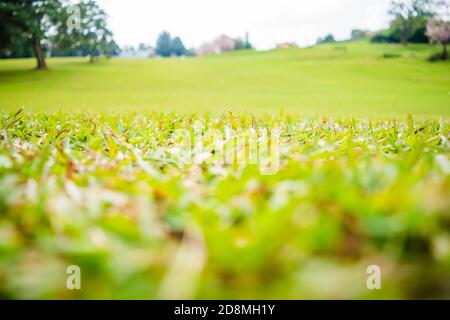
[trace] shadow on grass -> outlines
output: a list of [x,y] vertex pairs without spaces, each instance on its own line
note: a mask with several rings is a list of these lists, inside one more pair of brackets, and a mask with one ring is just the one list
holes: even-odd
[[18,80],[23,81],[24,79],[28,80],[32,80],[44,78],[51,75],[66,73],[72,73],[80,70],[86,68],[92,68],[98,65],[102,65],[108,61],[104,60],[97,60],[93,63],[89,63],[88,60],[80,60],[82,59],[76,61],[72,60],[65,60],[53,61],[47,62],[47,69],[43,70],[39,70],[34,66],[29,66],[18,65],[14,67],[6,69],[2,69],[2,67],[0,64],[0,82],[13,81]]

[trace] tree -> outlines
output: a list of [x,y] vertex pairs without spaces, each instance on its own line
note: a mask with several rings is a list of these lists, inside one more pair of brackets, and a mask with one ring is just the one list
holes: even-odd
[[391,24],[393,28],[400,37],[403,45],[407,46],[410,38],[420,26],[422,24],[431,16],[431,8],[432,0],[393,0],[390,5],[389,13],[394,19]]
[[34,53],[31,45],[29,40],[25,37],[20,34],[22,33],[15,33],[18,34],[14,37],[10,38],[8,32],[4,28],[0,28],[0,58],[26,58],[33,57]]
[[234,39],[235,43],[235,49],[233,50],[248,50],[253,49],[253,46],[250,41],[248,31],[245,36],[245,40],[239,37]]
[[[66,8],[65,12],[68,23],[61,25],[53,40],[59,47],[68,50],[76,50],[89,55],[89,62],[93,64],[95,56],[102,54],[111,55],[118,52],[118,47],[113,39],[113,35],[107,25],[107,16],[104,10],[99,7],[96,2],[92,0],[82,1],[73,6]],[[68,22],[73,18],[73,26]]]
[[163,31],[158,37],[156,46],[155,51],[156,54],[165,57],[169,57],[174,55],[181,56],[188,55],[188,52],[185,47],[180,37],[172,38],[169,32]]
[[186,55],[186,49],[181,40],[178,36],[171,41],[171,55],[174,54],[177,56],[182,56]]
[[248,49],[253,49],[253,46],[250,41],[249,37],[249,33],[247,32],[246,31],[245,40],[245,49],[250,50]]
[[109,40],[101,45],[101,53],[103,53],[106,57],[110,58],[110,57],[119,55],[121,51],[119,45],[112,39]]
[[244,41],[244,40],[241,39],[243,38],[236,38],[234,39],[235,43],[235,50],[242,50],[246,49],[246,45]]
[[354,40],[362,39],[362,38],[366,37],[367,31],[362,30],[358,29],[353,29],[351,32],[351,39]]
[[441,59],[444,60],[448,59],[447,43],[449,42],[450,38],[450,25],[449,21],[450,15],[450,3],[445,0],[440,0],[435,2],[436,10],[436,16],[428,20],[426,33],[432,43],[433,42],[442,45],[443,50],[440,56]]
[[437,17],[442,20],[449,21],[450,19],[450,0],[434,0],[432,3],[434,16],[438,16]]
[[444,60],[448,59],[447,44],[450,38],[450,26],[449,22],[433,18],[428,21],[427,28],[427,35],[430,39],[431,42],[434,42],[442,45],[443,49],[441,55],[441,59]]
[[32,49],[36,58],[38,71],[47,69],[45,58],[45,48],[44,41],[47,40],[51,30],[57,28],[64,23],[63,14],[64,9],[63,0],[2,0],[0,3],[0,19],[2,22],[2,29],[0,37],[2,41],[0,45],[2,47],[10,46],[16,39],[26,40]]
[[143,51],[147,51],[151,49],[152,48],[148,45],[144,43],[140,43],[138,46],[138,50]]
[[331,34],[329,34],[324,37],[325,38],[320,38],[317,40],[317,44],[330,43],[335,43],[336,41],[333,35]]
[[159,56],[167,57],[171,56],[172,52],[172,41],[170,33],[166,31],[163,31],[159,36],[157,40],[157,42],[155,50],[156,54],[161,55]]

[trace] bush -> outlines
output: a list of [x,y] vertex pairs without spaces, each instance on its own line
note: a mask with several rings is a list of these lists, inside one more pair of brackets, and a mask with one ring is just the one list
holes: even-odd
[[[395,30],[389,29],[382,33],[375,35],[371,40],[372,43],[401,43],[401,38]],[[424,26],[419,28],[411,35],[411,36],[408,40],[409,43],[429,43],[429,39],[426,35],[426,27]]]
[[393,53],[387,52],[383,54],[383,58],[386,59],[398,58],[402,57],[402,54],[397,53]]
[[409,39],[409,42],[412,43],[423,43],[427,44],[429,43],[429,39],[426,34],[426,28],[425,26],[417,29]]
[[375,35],[371,40],[371,43],[400,43],[400,39],[397,37],[391,34],[385,35],[387,34],[377,34],[379,35]]

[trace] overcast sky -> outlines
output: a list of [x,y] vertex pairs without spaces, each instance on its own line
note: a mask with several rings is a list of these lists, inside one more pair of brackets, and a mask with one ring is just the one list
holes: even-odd
[[247,30],[250,35],[250,41],[259,49],[266,49],[274,47],[278,43],[288,41],[297,43],[304,46],[314,43],[318,37],[332,32],[338,40],[348,38],[352,29],[357,28],[377,30],[386,26],[388,21],[386,12],[389,0],[97,0],[109,15],[109,23],[115,35],[116,41],[121,45],[137,45],[142,42],[153,46],[159,33],[164,29],[175,35],[180,36],[187,47],[197,47],[202,43],[224,33],[233,37],[244,36]]

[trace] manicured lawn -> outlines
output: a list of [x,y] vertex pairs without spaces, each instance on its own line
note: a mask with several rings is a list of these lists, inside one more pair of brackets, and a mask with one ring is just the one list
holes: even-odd
[[[284,108],[286,111],[309,115],[321,115],[340,114],[356,116],[361,115],[404,115],[408,113],[415,115],[440,116],[450,116],[450,63],[428,63],[426,57],[438,49],[428,46],[412,45],[406,49],[396,45],[373,45],[363,42],[356,42],[322,46],[305,49],[293,49],[264,52],[238,52],[221,56],[201,58],[132,61],[115,59],[90,65],[84,60],[68,58],[49,59],[50,72],[33,72],[34,60],[0,60],[0,109],[13,111],[24,105],[26,111],[34,112],[75,111],[73,110],[120,112],[135,111],[220,112],[230,110],[237,112],[270,113]],[[386,54],[402,56],[395,58],[382,58]]]

